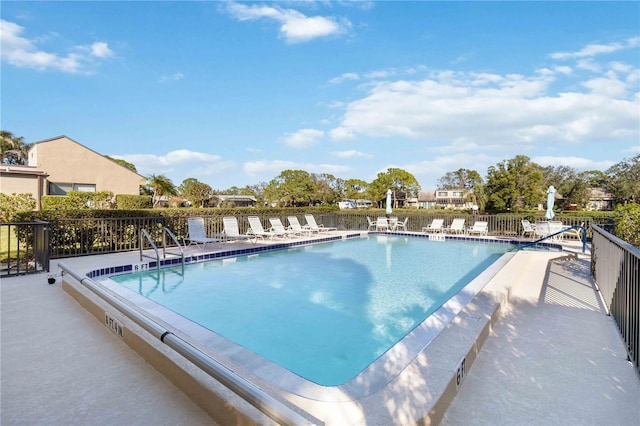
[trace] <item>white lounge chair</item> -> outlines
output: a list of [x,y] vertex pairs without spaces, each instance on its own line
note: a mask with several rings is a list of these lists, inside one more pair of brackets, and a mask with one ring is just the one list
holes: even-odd
[[390,229],[387,217],[378,217],[376,221],[376,231],[386,231],[390,230]]
[[238,221],[235,216],[224,216],[223,219],[224,232],[223,235],[225,241],[242,241],[251,239],[253,236],[240,234],[239,230]]
[[249,224],[249,228],[247,232],[247,235],[253,238],[257,243],[258,238],[273,238],[274,236],[278,236],[277,234],[269,231],[265,231],[263,227],[262,223],[259,217],[255,216],[249,216],[248,219]]
[[[563,236],[579,239],[577,240],[582,241],[583,228],[574,228],[568,230],[563,233]],[[580,226],[584,227],[586,223],[582,222]]]
[[533,239],[535,235],[535,227],[527,220],[523,220],[521,221],[523,229],[521,236],[524,237],[529,236]]
[[484,221],[477,221],[467,230],[467,234],[472,235],[476,234],[482,236],[484,236],[488,235],[488,222]]
[[451,233],[458,234],[463,234],[465,231],[464,225],[465,221],[465,219],[461,218],[456,218],[452,221],[451,225],[445,230]]
[[534,239],[541,239],[550,235],[551,233],[549,222],[539,222],[535,224],[534,231],[535,229],[534,235]]
[[322,224],[318,225],[316,221],[314,216],[311,214],[305,214],[305,218],[307,222],[307,224],[312,231],[322,233],[322,232],[326,232],[337,231],[337,228],[327,227],[326,227]]
[[[188,218],[187,225],[188,223],[188,234],[183,240],[185,247],[190,245],[195,244],[198,249],[203,250],[207,243],[217,242],[219,240],[217,238],[213,238],[207,237],[206,232],[204,218],[200,217],[195,217],[191,218]],[[186,244],[188,240],[189,244]]]
[[[297,217],[295,216],[288,216],[289,228],[290,229],[296,232],[297,234],[305,236],[310,236],[314,231],[312,231],[308,226],[309,225],[303,226],[301,225]],[[319,233],[319,231],[316,231],[315,232]]]
[[398,221],[394,229],[395,231],[399,231],[401,230],[406,231],[406,227],[408,223],[409,218],[407,217],[403,220],[405,221]]
[[285,238],[292,236],[298,236],[299,234],[295,231],[288,229],[286,229],[284,225],[279,218],[270,218],[269,221],[271,225],[271,232],[278,236]]
[[431,232],[438,233],[442,231],[443,229],[444,219],[433,219],[430,225],[427,226],[422,228],[422,232],[428,233]]

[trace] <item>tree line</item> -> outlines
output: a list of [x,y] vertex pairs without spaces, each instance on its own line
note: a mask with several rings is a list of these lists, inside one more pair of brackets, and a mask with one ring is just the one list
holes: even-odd
[[[586,206],[589,200],[591,188],[601,188],[611,193],[616,204],[636,203],[640,201],[640,154],[615,164],[605,171],[592,170],[580,172],[570,166],[542,166],[532,162],[528,156],[519,155],[489,167],[484,180],[478,171],[462,168],[447,173],[439,179],[436,190],[466,189],[471,203],[478,205],[480,211],[518,211],[535,208],[546,199],[546,190],[551,184],[562,197],[558,208],[581,208]],[[254,196],[260,206],[294,207],[334,204],[343,199],[368,199],[381,207],[388,189],[412,197],[417,197],[421,189],[415,177],[410,173],[400,168],[390,168],[380,173],[370,182],[355,178],[347,179],[337,178],[330,174],[318,174],[300,170],[284,170],[269,182],[262,182],[252,185],[217,190],[195,178],[187,178],[177,187],[167,176],[152,174],[147,177],[147,185],[141,188],[141,195],[152,195],[155,206],[163,199],[181,197],[198,207],[207,207],[210,199],[221,194]],[[24,139],[5,131],[0,131],[0,152],[3,164],[26,164],[29,144],[24,143]],[[136,167],[128,161],[106,157],[136,172]]]

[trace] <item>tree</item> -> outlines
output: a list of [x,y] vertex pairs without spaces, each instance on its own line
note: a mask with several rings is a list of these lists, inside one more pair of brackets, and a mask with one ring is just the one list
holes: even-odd
[[153,194],[153,207],[157,206],[163,196],[174,196],[178,194],[176,187],[170,179],[163,175],[157,175],[153,174],[147,177],[147,185],[152,188]]
[[456,171],[449,172],[439,179],[439,184],[437,189],[447,190],[460,189],[465,189],[470,191],[474,190],[476,186],[483,183],[482,177],[480,175],[477,171],[461,168]]
[[137,171],[136,166],[129,162],[123,159],[119,159],[113,158],[107,155],[104,156],[104,157],[121,165],[137,173]]
[[549,166],[542,168],[543,178],[543,186],[546,188],[553,185],[557,192],[563,196],[559,206],[560,208],[573,204],[584,206],[588,203],[590,193],[589,189],[588,176],[585,174],[580,174],[574,169],[568,166]]
[[364,198],[367,191],[369,185],[366,181],[358,179],[347,179],[344,183],[344,198],[353,199]]
[[616,203],[625,204],[632,202],[640,202],[640,153],[634,157],[628,160],[624,160],[614,165],[605,172],[607,176],[607,189],[614,195]]
[[264,191],[265,199],[269,200],[283,206],[309,206],[315,188],[313,180],[308,172],[301,170],[284,170],[268,184]]
[[0,130],[0,153],[2,157],[2,164],[23,165],[27,164],[28,160],[28,152],[30,145],[24,143],[24,138],[15,136],[10,132]]
[[634,203],[630,203],[626,205],[618,205],[615,211],[616,212],[615,223],[615,232],[616,236],[628,242],[637,248],[640,248],[640,204]]
[[528,207],[533,208],[544,199],[545,195],[543,184],[543,178],[540,166],[531,162],[528,156],[519,155],[514,158],[489,167],[485,189],[488,196],[488,208],[494,210],[511,210],[516,211]]
[[212,188],[208,184],[201,182],[194,178],[186,178],[179,187],[179,191],[193,206],[205,207],[211,196]]
[[334,204],[341,198],[344,191],[344,180],[335,178],[332,174],[311,174],[311,179],[314,185],[314,191],[311,202],[314,204]]
[[410,173],[402,169],[396,168],[388,168],[386,172],[380,172],[374,181],[369,185],[368,192],[369,197],[373,200],[379,201],[385,198],[388,188],[395,192],[401,192],[407,194],[408,197],[417,197],[420,187],[414,176]]

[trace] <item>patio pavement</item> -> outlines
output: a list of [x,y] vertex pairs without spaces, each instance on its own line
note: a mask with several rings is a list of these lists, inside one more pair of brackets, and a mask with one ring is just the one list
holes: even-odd
[[[548,262],[544,260],[510,262],[504,269],[502,277],[514,281],[511,299],[466,377],[442,421],[442,425],[602,425],[640,425],[640,378],[626,358],[623,342],[611,317],[606,316],[590,279],[588,258],[581,254],[576,260]],[[169,381],[84,309],[57,284],[47,285],[45,273],[4,279],[1,284],[0,349],[1,360],[0,421],[1,425],[84,424],[121,425],[193,425],[216,424],[211,418]],[[82,265],[86,270],[104,262],[105,255],[63,260],[69,266]]]

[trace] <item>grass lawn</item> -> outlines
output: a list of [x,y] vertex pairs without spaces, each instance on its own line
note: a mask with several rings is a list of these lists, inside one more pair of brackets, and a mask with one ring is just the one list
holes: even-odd
[[[17,258],[18,239],[17,238],[14,231],[15,227],[4,226],[0,226],[0,261],[4,262],[8,259],[9,255],[9,249],[11,249],[12,258]],[[24,245],[20,248],[24,249]]]

